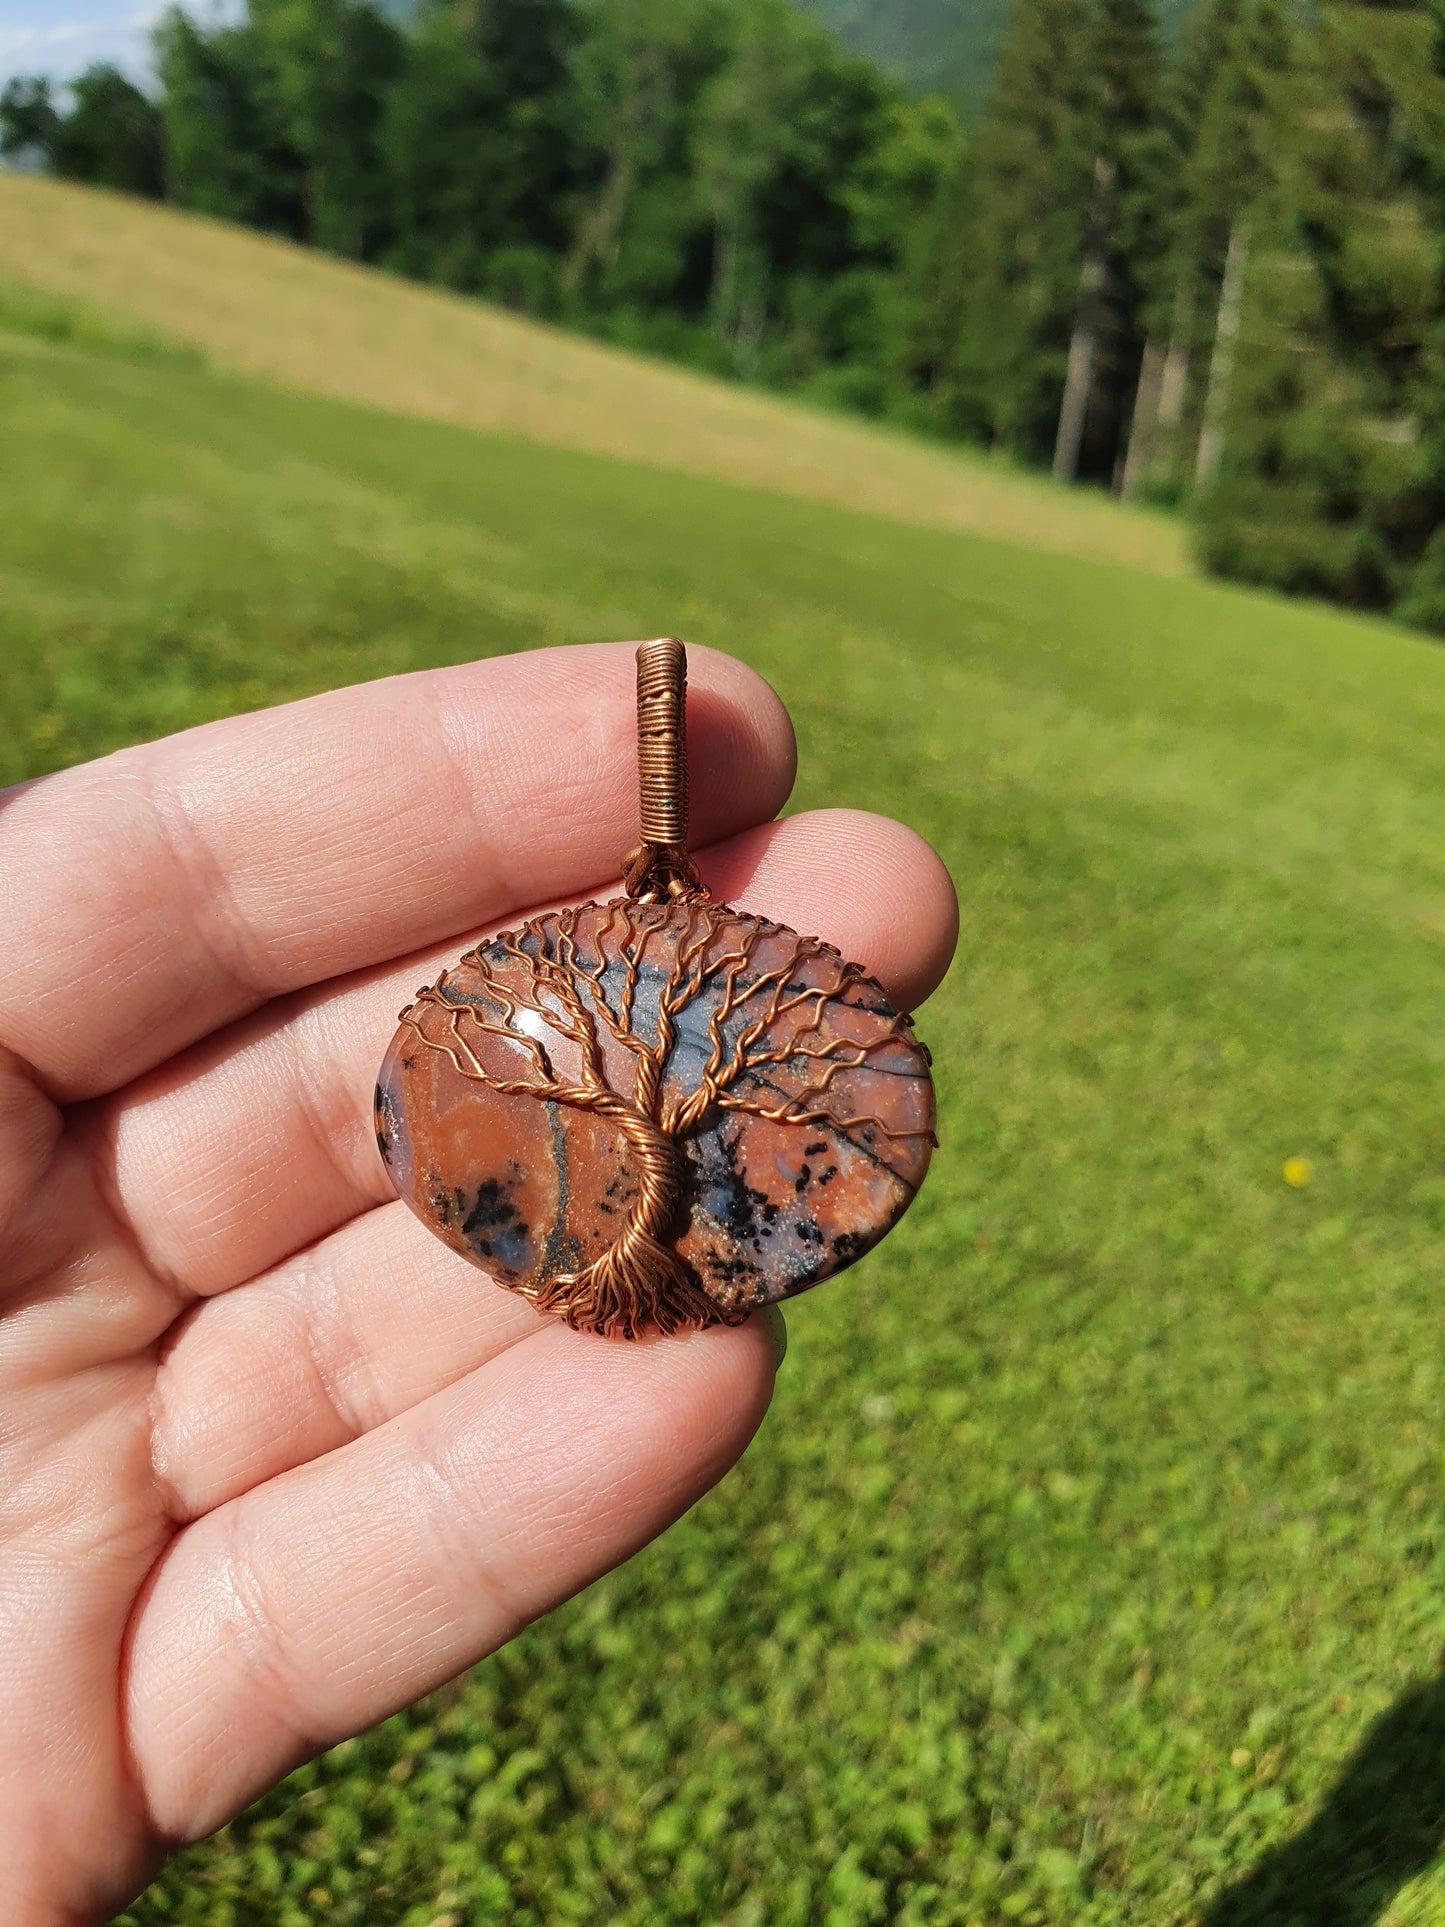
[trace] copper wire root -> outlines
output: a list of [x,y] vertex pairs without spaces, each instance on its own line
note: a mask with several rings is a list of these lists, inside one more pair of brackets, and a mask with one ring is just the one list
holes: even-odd
[[633,1339],[649,1328],[667,1334],[717,1321],[721,1311],[697,1286],[687,1265],[668,1244],[675,1232],[686,1180],[685,1155],[681,1141],[654,1119],[660,1087],[661,1061],[650,1055],[639,1059],[634,1090],[630,1102],[607,1091],[585,1106],[615,1123],[627,1142],[636,1166],[640,1193],[617,1239],[583,1271],[559,1276],[540,1289],[532,1302],[561,1317],[574,1329]]
[[539,1310],[559,1316],[572,1328],[632,1339],[651,1329],[667,1334],[717,1321],[723,1314],[695,1283],[687,1265],[665,1241],[674,1231],[685,1179],[683,1145],[633,1106],[594,1105],[616,1123],[634,1153],[641,1191],[618,1238],[583,1271],[556,1276],[530,1296]]

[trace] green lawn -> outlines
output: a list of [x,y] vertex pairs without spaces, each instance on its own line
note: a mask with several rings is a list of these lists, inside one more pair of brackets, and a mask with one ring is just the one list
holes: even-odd
[[[939,844],[964,902],[960,960],[919,1022],[939,1065],[943,1147],[921,1204],[882,1252],[790,1311],[793,1345],[765,1431],[737,1474],[661,1543],[447,1692],[304,1770],[216,1840],[179,1858],[127,1921],[219,1923],[664,1923],[1313,1923],[1445,1923],[1445,1488],[1438,1451],[1445,1391],[1438,1289],[1444,1236],[1445,653],[1389,628],[1187,581],[1172,581],[247,385],[120,334],[80,346],[0,335],[0,781],[211,715],[394,669],[554,641],[678,630],[755,662],[791,702],[802,742],[801,803],[848,802],[900,814]],[[1309,1158],[1312,1182],[1291,1189],[1282,1163]]]

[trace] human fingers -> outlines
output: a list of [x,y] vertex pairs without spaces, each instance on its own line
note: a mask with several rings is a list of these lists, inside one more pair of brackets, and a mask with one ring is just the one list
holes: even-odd
[[628,1347],[551,1327],[353,1444],[284,1475],[215,1510],[180,1534],[160,1565],[135,1623],[125,1695],[131,1752],[157,1830],[168,1838],[199,1838],[310,1753],[384,1717],[505,1642],[527,1623],[629,1555],[691,1505],[740,1453],[766,1410],[775,1358],[766,1320]]
[[[33,1066],[53,1096],[68,1101],[113,1089],[271,997],[399,956],[447,935],[610,877],[635,832],[635,645],[612,644],[542,651],[389,679],[210,725],[62,772],[11,794],[0,818],[0,1042]],[[791,788],[794,744],[785,711],[763,680],[735,659],[702,648],[690,652],[690,763],[697,841],[703,842],[773,816]]]
[[[373,1080],[399,1006],[467,941],[455,938],[445,947],[357,981],[276,1007],[191,1052],[103,1105],[90,1126],[96,1153],[108,1166],[106,1182],[152,1267],[203,1294],[215,1294],[261,1272],[393,1193],[375,1150],[371,1119]],[[828,810],[761,827],[704,854],[704,868],[716,894],[831,942],[873,971],[904,1006],[931,991],[946,967],[956,932],[956,903],[946,871],[927,845],[905,826],[857,812]]]
[[395,1199],[363,1214],[247,1285],[204,1302],[177,1330],[159,1362],[153,1406],[154,1462],[172,1519],[186,1524],[257,1485],[341,1447],[405,1411],[550,1325],[525,1299],[499,1286],[428,1233],[405,1204]]
[[[403,1206],[364,1211],[311,1248],[196,1308],[161,1362],[156,1403],[156,1454],[177,1517],[192,1518],[257,1483],[372,1429],[531,1333],[535,1313],[428,1236]],[[894,993],[924,994],[942,967],[953,936],[953,898],[938,861],[902,826],[846,812],[773,825],[717,852],[707,866],[711,878],[774,915],[824,923],[830,935],[878,966]],[[376,1042],[394,1011],[397,984],[354,985],[332,1001],[324,1033],[307,1032],[311,1096],[297,1112],[339,1118],[349,1090],[355,1133],[366,1141],[350,1167],[349,1188],[331,1203],[338,1222],[390,1191],[371,1150],[369,1093]],[[210,1207],[216,1206],[215,1170],[237,1185],[230,1243],[255,1229],[254,1200],[272,1180],[227,1161],[223,1137],[210,1149],[205,1113],[184,1106],[162,1126],[152,1115],[153,1145],[137,1141],[120,1165],[134,1200],[145,1154],[161,1207],[177,1163],[165,1147],[189,1139],[198,1153]],[[237,1141],[260,1144],[266,1118],[279,1108],[280,1075],[266,1061],[269,1037],[228,1061],[236,1074],[218,1110],[244,1120]],[[287,1222],[294,1236],[295,1212],[317,1197],[320,1174],[283,1137],[273,1149],[296,1188]],[[204,1218],[190,1227],[197,1242],[167,1260],[204,1268]],[[886,894],[858,887],[870,875],[903,892],[911,916]],[[848,876],[857,893],[847,900],[828,878],[835,868]],[[348,1166],[340,1148],[322,1166],[333,1175]],[[153,1106],[185,1098],[180,1090],[155,1096]],[[321,1099],[328,1078],[338,1080],[339,1094]]]

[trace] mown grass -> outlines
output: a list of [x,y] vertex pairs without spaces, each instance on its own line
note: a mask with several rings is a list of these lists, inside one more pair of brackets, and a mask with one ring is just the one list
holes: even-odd
[[1122,508],[1102,492],[1069,490],[987,459],[793,404],[637,356],[487,306],[373,272],[230,226],[55,181],[0,173],[0,274],[108,308],[121,308],[206,351],[220,364],[305,390],[849,506],[925,524],[961,529],[1057,552],[1118,561],[1168,575],[1190,572],[1182,525],[1160,512]]
[[[944,1146],[917,1211],[877,1255],[790,1311],[793,1345],[765,1431],[738,1472],[663,1541],[450,1690],[307,1768],[212,1842],[180,1856],[126,1919],[134,1924],[723,1923],[743,1927],[870,1923],[1431,1923],[1445,1920],[1445,1496],[1438,1274],[1445,1215],[1445,805],[1439,779],[1445,656],[1422,639],[1310,609],[268,390],[212,372],[0,336],[0,758],[10,779],[152,732],[354,677],[530,644],[677,630],[755,662],[791,702],[802,742],[800,803],[851,802],[900,814],[939,844],[963,897],[962,953],[919,1025],[937,1052]],[[1285,1184],[1287,1158],[1311,1160],[1311,1183]]]

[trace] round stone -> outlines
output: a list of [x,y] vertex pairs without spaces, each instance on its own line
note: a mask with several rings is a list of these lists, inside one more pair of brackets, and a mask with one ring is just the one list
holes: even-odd
[[407,1010],[382,1067],[376,1097],[377,1140],[399,1193],[436,1235],[495,1279],[577,1326],[624,1334],[729,1319],[803,1291],[864,1255],[902,1215],[922,1182],[933,1145],[934,1105],[927,1053],[876,983],[827,944],[703,899],[643,905],[624,900],[543,916],[470,952]]

